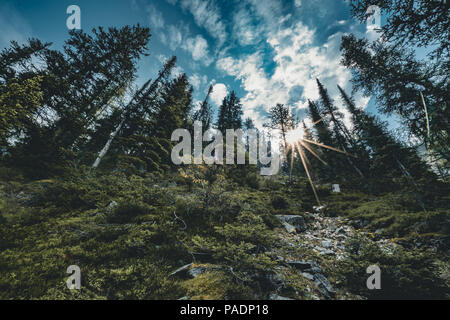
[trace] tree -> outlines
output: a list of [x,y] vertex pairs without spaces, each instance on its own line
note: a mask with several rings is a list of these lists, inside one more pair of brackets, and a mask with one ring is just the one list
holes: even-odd
[[41,83],[42,79],[39,75],[25,80],[14,79],[9,79],[9,83],[5,84],[0,83],[0,146],[5,147],[8,145],[7,141],[10,136],[15,133],[16,136],[23,130],[33,122],[33,116],[35,112],[40,105],[42,100]]
[[447,1],[433,0],[395,0],[391,1],[379,0],[351,0],[352,14],[363,23],[368,19],[367,11],[370,6],[375,5],[379,7],[387,18],[381,30],[385,39],[398,45],[407,44],[422,47],[436,47],[432,52],[432,56],[436,57],[449,57],[450,41],[449,3]]
[[294,126],[294,118],[291,112],[290,108],[282,104],[277,104],[275,107],[271,108],[269,112],[270,122],[264,125],[264,126],[273,130],[279,130],[283,143],[284,150],[288,150],[286,136],[289,130],[292,130]]
[[[13,73],[18,79],[33,74],[42,77],[41,87],[42,95],[42,102],[35,112],[33,121],[17,138],[12,155],[14,159],[14,165],[33,169],[33,174],[40,175],[56,174],[71,162],[79,162],[84,150],[96,134],[97,126],[104,116],[114,112],[110,108],[112,100],[119,98],[134,79],[138,59],[146,54],[150,34],[148,28],[142,28],[138,25],[133,27],[111,28],[106,31],[102,28],[94,29],[91,34],[72,30],[69,39],[65,44],[62,51],[51,50],[36,40],[30,40],[26,46],[13,45],[2,53],[2,65],[8,65],[1,71],[9,80]],[[34,60],[29,56],[22,59],[24,53],[34,54]]]
[[242,116],[243,114],[242,105],[239,98],[236,95],[235,91],[233,91],[226,97],[225,97],[219,109],[219,113],[218,118],[216,125],[219,130],[223,133],[225,133],[227,129],[238,129],[242,128]]
[[195,112],[193,117],[194,121],[198,121],[202,122],[203,126],[203,130],[207,131],[211,127],[212,119],[212,112],[210,104],[208,102],[209,98],[213,91],[213,86],[211,85],[208,90],[208,92],[205,98],[205,99],[201,105],[199,110]]
[[362,89],[366,95],[373,95],[377,98],[379,111],[388,115],[394,113],[398,115],[409,132],[412,138],[420,139],[422,143],[426,145],[432,154],[438,156],[448,164],[450,157],[450,147],[448,143],[448,128],[450,124],[448,115],[447,104],[450,98],[450,83],[448,79],[448,67],[432,67],[427,63],[416,60],[412,51],[398,46],[384,44],[379,42],[370,44],[366,39],[356,39],[353,35],[343,36],[341,48],[343,52],[342,64],[352,70],[354,78],[355,89]]
[[325,113],[325,115],[329,116],[333,125],[334,136],[340,147],[345,153],[345,157],[349,164],[359,176],[364,177],[363,173],[361,171],[351,158],[347,151],[349,145],[353,147],[354,143],[353,140],[348,130],[342,120],[343,115],[340,113],[330,97],[327,90],[317,78],[317,82],[321,99],[322,109]]

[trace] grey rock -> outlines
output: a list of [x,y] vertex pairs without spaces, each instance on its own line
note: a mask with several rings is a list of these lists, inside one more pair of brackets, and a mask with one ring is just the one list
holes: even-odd
[[331,248],[333,246],[332,242],[327,240],[328,241],[322,241],[322,247],[327,248]]
[[305,261],[303,260],[299,261],[295,260],[287,260],[286,263],[304,272],[311,273],[311,274],[320,273],[322,272],[320,265],[316,262],[312,260]]
[[303,274],[301,275],[309,280],[314,281],[314,275],[313,275],[309,273],[304,272],[305,273],[301,273]]
[[282,286],[284,284],[284,280],[285,280],[283,275],[278,273],[274,273],[267,276],[267,278],[271,283],[277,287]]
[[306,224],[305,220],[303,216],[293,215],[279,215],[275,216],[284,224],[287,224],[294,227],[297,233],[298,232],[304,232],[306,229]]
[[289,265],[301,270],[306,270],[311,268],[312,266],[309,262],[302,260],[303,261],[295,260],[286,260],[286,263]]
[[321,250],[320,254],[323,255],[335,255],[335,252],[333,250],[327,249],[323,249],[325,250]]
[[270,294],[269,299],[270,300],[295,300],[290,298],[289,298],[277,295],[278,294]]
[[317,274],[315,275],[314,276],[314,281],[321,291],[327,298],[331,298],[335,295],[335,291],[331,284],[325,276],[321,274]]
[[187,272],[190,277],[192,278],[196,278],[202,274],[206,272],[207,268],[203,266],[201,266],[191,269]]

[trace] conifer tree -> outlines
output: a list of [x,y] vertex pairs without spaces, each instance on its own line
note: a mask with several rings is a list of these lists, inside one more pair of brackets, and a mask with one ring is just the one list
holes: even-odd
[[213,90],[213,86],[211,85],[208,90],[208,92],[202,104],[201,105],[199,110],[195,112],[193,117],[194,121],[198,121],[202,122],[203,126],[203,130],[207,131],[211,127],[212,119],[212,112],[211,107],[208,101],[211,94],[212,94]]
[[238,129],[242,128],[242,117],[243,113],[242,109],[242,105],[239,98],[236,95],[235,91],[232,91],[228,96],[224,98],[222,103],[219,109],[219,113],[218,118],[216,125],[219,130],[223,133],[225,133],[227,129]]
[[333,125],[334,136],[340,147],[345,153],[345,158],[349,164],[360,177],[365,177],[361,171],[351,158],[351,157],[348,153],[348,149],[349,145],[354,145],[352,138],[348,130],[342,120],[343,115],[340,113],[330,97],[327,90],[317,78],[317,82],[321,99],[322,109],[325,113],[325,115],[329,116]]

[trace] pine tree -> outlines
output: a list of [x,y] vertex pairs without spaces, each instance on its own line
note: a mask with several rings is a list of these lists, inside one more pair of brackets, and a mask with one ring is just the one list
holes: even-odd
[[224,98],[222,103],[219,109],[219,113],[218,118],[216,126],[224,135],[227,129],[238,129],[242,128],[242,117],[243,113],[242,106],[239,99],[233,90],[228,96]]
[[193,117],[194,121],[198,121],[202,122],[203,126],[203,130],[206,131],[211,128],[212,118],[212,112],[211,107],[208,101],[211,94],[212,94],[213,90],[213,86],[211,85],[208,90],[206,97],[201,105],[199,111],[195,112]]
[[383,14],[388,17],[381,27],[384,39],[399,46],[407,43],[412,46],[426,47],[430,47],[434,48],[431,54],[432,57],[441,59],[449,56],[450,44],[450,32],[448,16],[449,2],[445,0],[438,0],[434,1],[426,0],[417,0],[413,1],[397,0],[390,1],[380,0],[352,0],[351,3],[353,16],[362,22],[366,22],[368,17],[367,12],[369,7],[375,5],[381,8]]
[[450,159],[450,149],[448,131],[450,125],[447,108],[447,104],[450,99],[450,83],[448,79],[448,64],[437,63],[433,68],[428,63],[416,60],[414,52],[410,49],[389,44],[378,42],[371,44],[365,39],[357,39],[352,35],[343,37],[341,48],[343,52],[343,65],[351,69],[354,75],[355,89],[363,89],[366,95],[374,95],[378,101],[379,111],[389,115],[394,113],[400,117],[402,123],[409,133],[411,138],[420,139],[423,145],[427,146],[432,156],[444,161],[444,166],[448,166]]
[[[94,29],[90,35],[80,31],[70,31],[70,38],[64,46],[62,51],[51,50],[39,42],[34,40],[24,47],[14,45],[2,53],[7,57],[6,64],[16,61],[23,67],[18,69],[11,66],[2,74],[10,75],[14,68],[18,78],[25,77],[31,73],[41,76],[42,102],[34,116],[34,120],[17,138],[13,153],[14,165],[26,168],[33,168],[33,174],[46,176],[57,173],[72,162],[78,163],[84,154],[84,150],[95,135],[98,124],[104,116],[112,112],[110,108],[111,101],[119,98],[134,79],[138,59],[146,54],[146,46],[150,37],[149,28],[134,27],[110,28],[107,32],[101,28]],[[25,52],[35,53],[35,59],[27,58],[25,64],[16,59]]]
[[291,112],[290,108],[282,104],[277,104],[276,106],[270,109],[269,114],[270,118],[270,122],[264,125],[264,126],[273,130],[279,130],[282,138],[284,150],[287,150],[288,148],[286,137],[288,131],[294,129],[294,118]]
[[335,141],[337,141],[339,146],[341,150],[345,152],[345,158],[349,164],[360,177],[365,177],[361,171],[351,158],[348,152],[349,145],[352,146],[354,145],[352,138],[348,130],[342,120],[343,115],[338,110],[334,103],[330,97],[327,90],[321,83],[317,78],[317,82],[321,99],[322,109],[325,113],[325,115],[330,117],[333,125],[334,137]]

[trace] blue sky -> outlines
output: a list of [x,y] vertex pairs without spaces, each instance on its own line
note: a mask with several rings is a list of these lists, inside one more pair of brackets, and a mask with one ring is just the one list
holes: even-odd
[[[87,32],[96,27],[120,26],[139,23],[151,28],[152,37],[149,46],[150,57],[143,58],[139,65],[139,83],[155,76],[167,57],[175,55],[179,58],[176,72],[186,72],[195,90],[195,100],[202,100],[210,84],[215,85],[211,103],[216,107],[228,92],[235,90],[242,99],[245,115],[253,118],[259,124],[263,123],[269,109],[277,103],[289,104],[301,117],[304,113],[308,99],[318,99],[315,77],[319,78],[328,88],[332,96],[339,102],[336,86],[338,84],[350,91],[351,73],[339,65],[340,57],[339,47],[342,34],[351,32],[361,37],[375,38],[373,32],[367,31],[365,26],[351,18],[348,3],[343,0],[176,0],[125,0],[67,1],[63,0],[41,1],[23,1],[1,0],[0,9],[0,48],[5,47],[10,40],[24,41],[30,37],[36,37],[44,41],[53,42],[54,48],[60,48],[68,36],[66,8],[74,3],[81,8],[82,29]],[[374,103],[359,94],[356,98],[359,105],[374,110]]]

